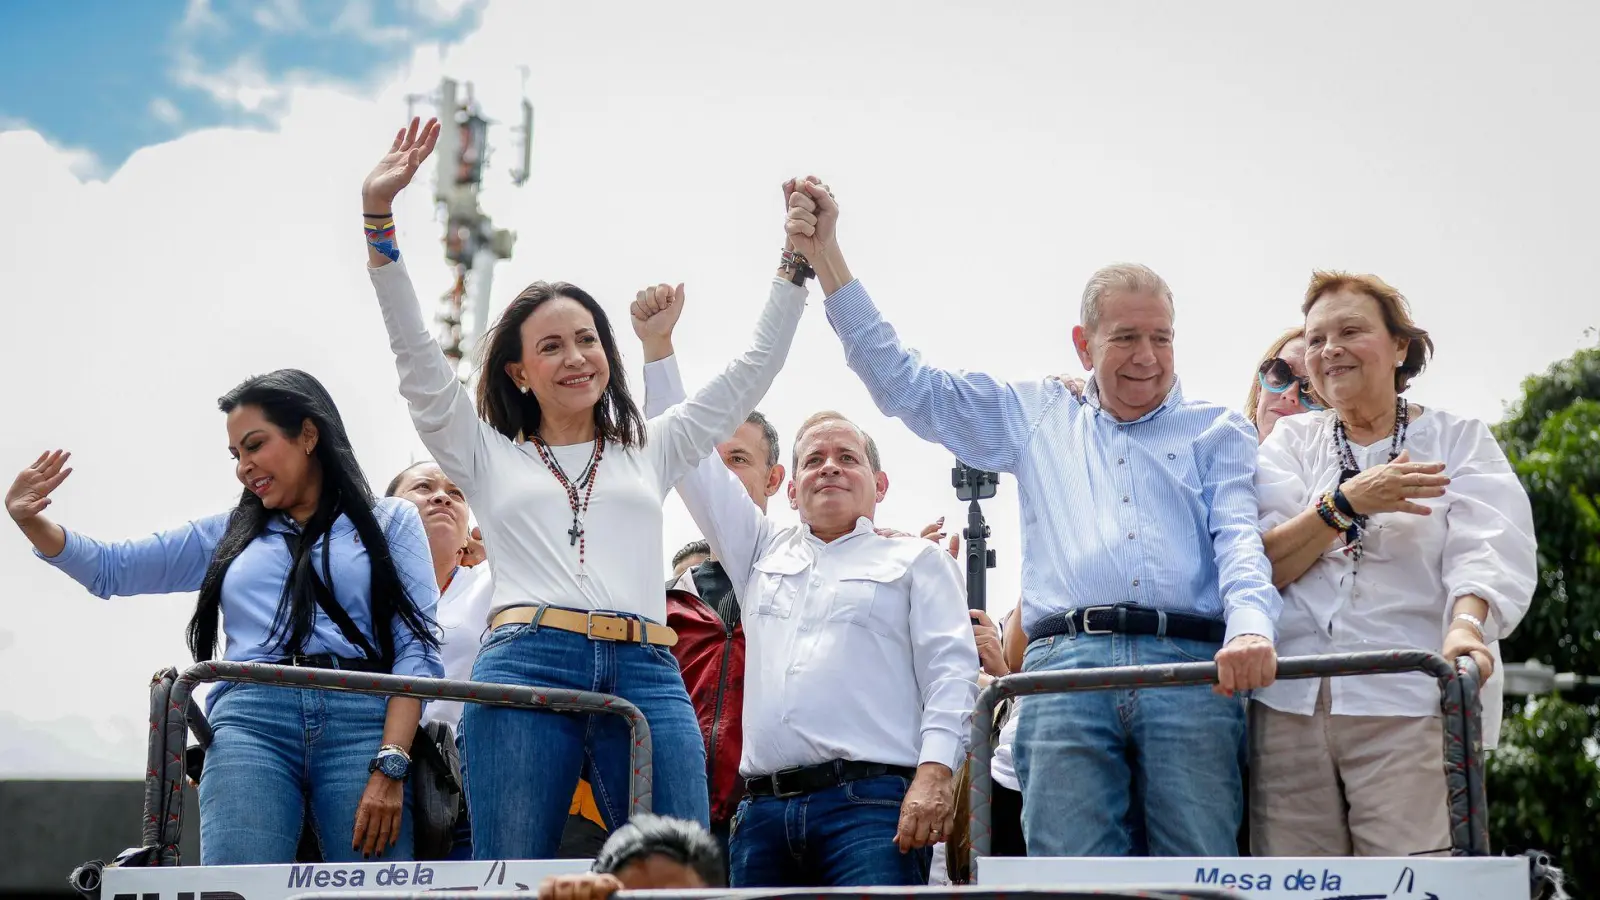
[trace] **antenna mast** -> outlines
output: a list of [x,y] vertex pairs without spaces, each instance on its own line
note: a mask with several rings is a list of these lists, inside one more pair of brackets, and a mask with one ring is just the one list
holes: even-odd
[[[451,287],[441,298],[436,315],[439,343],[463,382],[471,382],[471,369],[462,360],[469,359],[475,342],[486,330],[494,267],[499,260],[510,258],[516,238],[514,231],[496,228],[478,204],[484,173],[491,156],[488,120],[475,100],[472,84],[443,78],[436,98],[410,97],[407,104],[432,99],[439,112],[441,130],[435,154],[437,165],[435,199],[445,218],[444,252],[454,274]],[[521,121],[512,139],[519,165],[510,172],[512,184],[520,188],[528,179],[531,165],[533,110],[526,96],[527,68],[522,68],[524,93],[521,103]]]

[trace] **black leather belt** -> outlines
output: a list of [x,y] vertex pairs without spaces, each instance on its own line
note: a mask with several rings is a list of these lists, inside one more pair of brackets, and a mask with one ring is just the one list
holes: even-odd
[[835,760],[818,764],[784,769],[772,774],[746,779],[745,790],[753,796],[772,796],[780,799],[798,796],[860,780],[887,775],[896,775],[910,779],[915,777],[915,769],[910,767],[846,760]]
[[314,654],[290,656],[273,662],[274,665],[297,667],[332,669],[370,673],[387,673],[378,662],[363,658],[344,658],[329,654]]
[[1223,621],[1185,613],[1158,610],[1124,604],[1116,604],[1075,609],[1049,615],[1035,624],[1028,634],[1029,641],[1059,635],[1095,635],[1115,633],[1139,635],[1160,635],[1221,644],[1226,634],[1226,626]]

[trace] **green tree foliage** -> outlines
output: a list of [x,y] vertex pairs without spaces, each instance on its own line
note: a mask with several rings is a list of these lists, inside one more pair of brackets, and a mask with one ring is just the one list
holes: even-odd
[[1508,660],[1538,660],[1562,671],[1600,675],[1600,499],[1600,351],[1600,347],[1583,350],[1524,382],[1524,397],[1494,430],[1530,496],[1539,548],[1539,581],[1530,612],[1502,648]]
[[[1539,579],[1530,612],[1501,648],[1508,661],[1538,660],[1558,671],[1600,676],[1600,347],[1584,350],[1523,382],[1523,396],[1494,431],[1530,497],[1538,544]],[[1580,897],[1600,887],[1600,713],[1592,693],[1581,697],[1510,698],[1499,750],[1487,760],[1492,845],[1505,850],[1538,849],[1549,851],[1568,874],[1568,892]]]

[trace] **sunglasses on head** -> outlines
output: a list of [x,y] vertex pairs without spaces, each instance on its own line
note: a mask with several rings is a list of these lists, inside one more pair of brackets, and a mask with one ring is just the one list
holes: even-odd
[[1309,411],[1319,411],[1325,408],[1317,399],[1307,378],[1296,376],[1288,362],[1279,357],[1274,357],[1263,362],[1258,372],[1258,380],[1262,389],[1271,393],[1280,394],[1293,388],[1297,390],[1299,403]]

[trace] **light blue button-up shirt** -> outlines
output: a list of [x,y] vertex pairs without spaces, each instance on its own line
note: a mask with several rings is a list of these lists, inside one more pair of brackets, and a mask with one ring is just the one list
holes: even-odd
[[[227,528],[230,511],[190,522],[174,529],[116,543],[103,543],[68,529],[64,550],[55,557],[41,557],[101,598],[198,591],[215,550]],[[224,577],[221,601],[224,660],[243,662],[277,661],[287,655],[271,628],[289,572],[292,553],[290,542],[298,528],[281,514],[235,558]],[[400,498],[383,498],[373,510],[388,539],[391,556],[405,590],[429,622],[435,619],[438,591],[427,537],[415,505]],[[349,614],[354,624],[376,646],[371,618],[370,561],[353,523],[343,514],[332,523],[329,558],[334,598]],[[393,623],[394,674],[424,677],[443,677],[438,651],[425,645],[397,617]],[[337,625],[318,608],[303,653],[358,658],[365,654],[344,638]],[[313,550],[317,575],[321,578],[322,539]],[[222,690],[212,690],[209,697],[213,702]]]
[[1241,415],[1214,404],[1184,400],[1176,382],[1161,407],[1132,422],[1120,422],[1100,407],[1092,378],[1081,401],[1055,379],[1004,383],[981,373],[951,372],[925,364],[915,352],[904,348],[859,281],[852,281],[825,299],[826,316],[843,343],[846,359],[884,414],[900,419],[921,438],[942,444],[970,467],[1014,474],[1019,487],[1022,528],[1022,623],[1025,631],[1053,612],[1122,602],[1226,620],[1226,639],[1247,633],[1273,638],[1281,604],[1257,528],[1258,505],[1253,483],[1258,452],[1255,432]]

